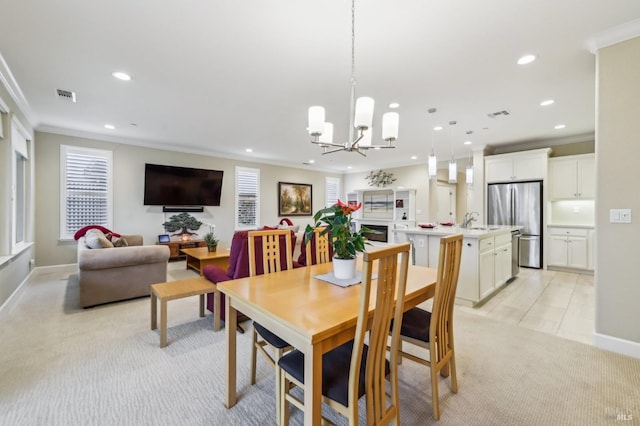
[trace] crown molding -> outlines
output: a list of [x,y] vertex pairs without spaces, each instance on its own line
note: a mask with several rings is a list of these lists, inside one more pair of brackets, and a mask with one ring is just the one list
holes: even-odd
[[640,19],[636,19],[634,20],[609,29],[590,37],[586,42],[586,47],[592,54],[596,54],[597,50],[625,41],[640,36]]
[[13,100],[17,105],[20,111],[24,116],[32,127],[37,126],[37,120],[27,100],[14,77],[9,67],[1,53],[0,54],[0,81],[4,86]]

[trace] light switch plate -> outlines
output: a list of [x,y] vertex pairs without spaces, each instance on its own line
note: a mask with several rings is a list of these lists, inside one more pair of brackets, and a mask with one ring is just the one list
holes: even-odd
[[610,223],[631,223],[631,209],[610,209]]
[[620,211],[617,209],[610,209],[610,223],[620,223]]

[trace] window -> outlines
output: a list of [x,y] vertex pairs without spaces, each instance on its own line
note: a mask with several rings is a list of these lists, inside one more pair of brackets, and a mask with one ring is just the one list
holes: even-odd
[[241,167],[236,167],[236,229],[241,229],[256,228],[259,222],[260,200],[260,170]]
[[340,179],[333,177],[325,177],[326,184],[325,193],[326,207],[332,206],[332,205],[336,204],[340,196]]
[[75,232],[82,227],[89,225],[100,225],[112,230],[112,152],[108,151],[61,145],[61,218],[60,239],[72,239]]
[[11,128],[12,162],[12,181],[11,212],[11,252],[16,253],[24,246],[27,240],[28,206],[27,202],[29,193],[28,189],[29,155],[29,146],[31,141],[31,137],[27,131],[16,118],[13,118]]

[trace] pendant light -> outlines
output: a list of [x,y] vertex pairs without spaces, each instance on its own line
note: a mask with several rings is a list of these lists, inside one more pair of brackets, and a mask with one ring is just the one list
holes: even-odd
[[[434,132],[443,129],[439,126],[435,126],[437,127],[432,127],[431,134],[431,152],[428,158],[428,173],[429,179],[435,179],[437,176],[437,160],[434,149]],[[427,111],[431,114],[435,113],[437,111],[436,108],[431,108]]]
[[[465,176],[466,177],[465,181],[469,188],[473,186],[473,164],[472,151],[470,146],[469,151],[469,159],[467,164]],[[464,144],[467,145],[471,145],[472,143],[471,139],[467,139]],[[470,130],[465,133],[470,137],[473,133],[474,132]]]
[[469,187],[473,186],[473,177],[474,175],[472,154],[470,148],[469,153],[469,161],[466,168],[466,183]]
[[340,151],[356,152],[364,156],[367,149],[395,148],[392,144],[398,139],[399,114],[395,112],[386,112],[382,118],[382,137],[384,144],[372,144],[371,139],[374,105],[374,99],[369,97],[360,97],[356,99],[355,94],[356,79],[355,74],[355,0],[351,1],[351,60],[349,134],[348,140],[343,143],[333,143],[333,125],[325,121],[325,109],[321,106],[313,106],[308,109],[308,131],[312,138],[311,142],[319,145],[323,150],[322,155]]
[[[457,183],[457,163],[454,157],[454,148],[453,139],[452,137],[450,141],[451,149],[451,159],[449,163],[449,178],[448,182],[454,184],[452,183]],[[455,121],[451,121],[449,122],[450,126],[454,126],[457,122]]]

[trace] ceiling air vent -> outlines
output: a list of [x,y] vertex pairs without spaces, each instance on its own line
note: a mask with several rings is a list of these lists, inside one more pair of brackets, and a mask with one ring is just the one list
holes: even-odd
[[57,89],[57,93],[59,98],[62,99],[75,103],[76,101],[76,93],[71,91],[59,89]]
[[502,115],[502,116],[506,116],[510,115],[509,111],[505,110],[501,110],[503,111],[499,111],[491,113],[488,114],[488,117],[493,118],[495,118]]

